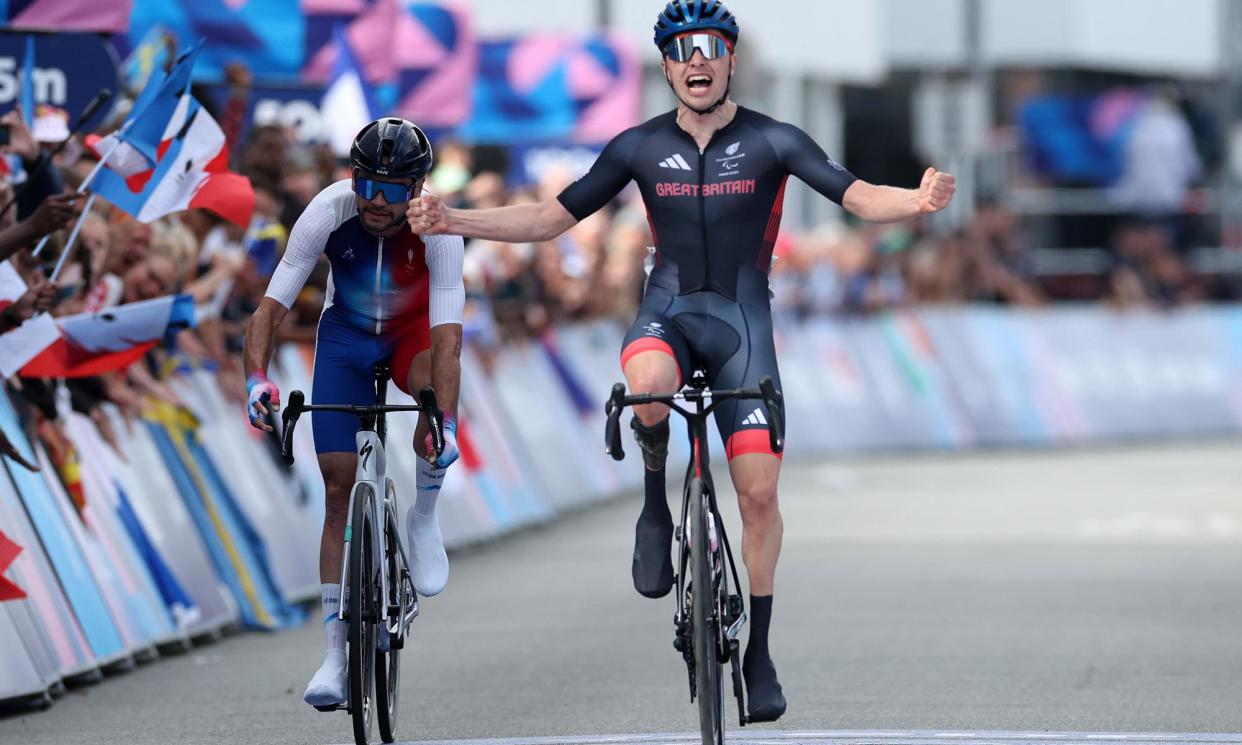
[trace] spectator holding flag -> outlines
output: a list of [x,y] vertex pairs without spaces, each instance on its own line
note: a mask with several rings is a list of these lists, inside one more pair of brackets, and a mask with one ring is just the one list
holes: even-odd
[[17,211],[20,220],[32,215],[47,197],[64,191],[64,184],[59,172],[50,161],[50,155],[43,150],[26,123],[21,108],[15,108],[0,117],[0,124],[9,128],[10,140],[7,146],[0,148],[0,152],[18,156],[26,175],[23,188],[18,196]]

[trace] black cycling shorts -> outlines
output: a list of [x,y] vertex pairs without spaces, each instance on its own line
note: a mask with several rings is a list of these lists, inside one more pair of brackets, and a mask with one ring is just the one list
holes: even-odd
[[[714,292],[700,292],[678,295],[675,289],[663,288],[651,283],[648,288],[635,320],[622,345],[621,364],[623,369],[628,361],[639,353],[653,351],[667,353],[675,359],[680,373],[679,386],[688,380],[694,369],[703,369],[710,389],[756,388],[765,374],[781,389],[775,351],[770,309],[767,305],[740,304]],[[729,459],[748,453],[772,453],[765,409],[760,400],[733,399],[724,402],[713,414]]]

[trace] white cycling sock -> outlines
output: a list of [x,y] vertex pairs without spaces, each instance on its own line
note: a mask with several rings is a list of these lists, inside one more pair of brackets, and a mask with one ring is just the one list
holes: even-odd
[[346,644],[347,625],[338,616],[341,599],[341,585],[334,583],[322,583],[321,588],[322,615],[324,626],[326,649],[344,651]]
[[414,506],[407,511],[406,520],[412,577],[415,588],[423,596],[434,596],[442,590],[447,581],[449,567],[436,512],[437,501],[446,469],[439,468],[419,457],[417,468],[417,494]]

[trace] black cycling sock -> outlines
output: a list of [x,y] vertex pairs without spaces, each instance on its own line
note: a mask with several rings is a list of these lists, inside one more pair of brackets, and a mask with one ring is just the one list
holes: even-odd
[[661,468],[657,470],[645,469],[645,499],[642,514],[643,518],[658,522],[671,522],[672,518],[667,499],[665,469]]
[[773,595],[760,596],[750,595],[750,632],[745,657],[749,659],[753,656],[770,657],[768,645],[768,634],[772,610]]
[[632,574],[635,587],[640,594],[654,598],[662,597],[670,591],[673,584],[673,573],[671,561],[671,549],[673,530],[672,516],[667,501],[665,477],[665,469],[645,470],[645,496],[644,505],[636,525],[636,536],[632,567]]
[[768,649],[768,633],[771,616],[773,596],[752,596],[750,598],[750,620],[751,628],[749,640],[743,660],[743,671],[748,693],[748,711],[751,721],[758,722],[775,721],[785,712],[786,702]]

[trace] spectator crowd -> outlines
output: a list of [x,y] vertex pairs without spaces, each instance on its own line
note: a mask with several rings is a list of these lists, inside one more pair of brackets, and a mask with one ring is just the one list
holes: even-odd
[[[250,225],[235,225],[207,210],[191,209],[145,224],[99,198],[86,213],[84,198],[72,192],[96,164],[90,149],[75,141],[53,160],[48,153],[69,136],[64,112],[41,106],[30,128],[16,109],[0,119],[10,132],[5,172],[0,180],[0,206],[16,202],[0,216],[0,261],[6,260],[28,289],[0,304],[0,333],[9,333],[40,312],[57,317],[93,312],[176,293],[190,294],[196,306],[197,324],[122,371],[59,383],[15,375],[6,384],[31,435],[42,440],[63,469],[72,467],[72,449],[58,427],[58,407],[69,406],[92,417],[107,437],[109,419],[99,414],[100,403],[112,402],[130,419],[152,401],[179,403],[162,375],[184,363],[215,369],[223,390],[241,406],[246,397],[239,353],[245,324],[263,294],[298,215],[322,188],[349,175],[348,167],[326,147],[299,143],[292,128],[256,125],[243,135],[249,75],[233,66],[219,117],[232,146],[232,167],[250,180],[256,196]],[[947,232],[932,222],[884,226],[835,223],[808,232],[784,231],[778,239],[772,276],[773,305],[780,322],[791,322],[817,315],[863,315],[912,305],[978,303],[1037,307],[1058,298],[1062,290],[1042,276],[1023,221],[997,201],[983,201],[963,227]],[[535,335],[560,322],[606,317],[630,320],[640,299],[652,241],[642,200],[632,185],[606,210],[586,219],[552,242],[517,245],[475,240],[467,242],[465,275],[468,294],[467,336],[482,344],[501,344]],[[1114,232],[1113,263],[1096,290],[1099,298],[1124,306],[1164,307],[1221,297],[1226,290],[1193,272],[1159,221],[1127,221]],[[493,207],[552,198],[578,174],[550,167],[536,183],[511,184],[496,167],[478,167],[474,150],[456,141],[440,140],[428,186],[454,206]],[[328,284],[326,260],[312,276],[281,332],[285,341],[312,342]],[[48,279],[75,227],[81,231],[54,283]],[[21,456],[5,439],[4,454],[21,462]],[[36,257],[32,249],[45,235],[49,246]]]

